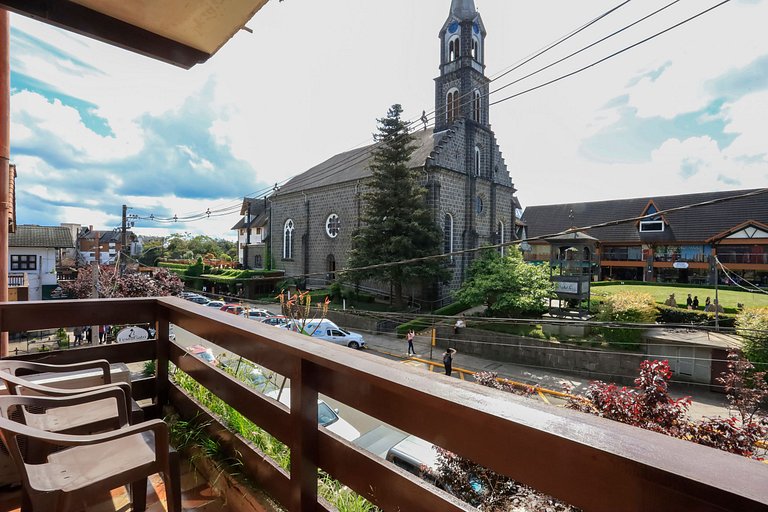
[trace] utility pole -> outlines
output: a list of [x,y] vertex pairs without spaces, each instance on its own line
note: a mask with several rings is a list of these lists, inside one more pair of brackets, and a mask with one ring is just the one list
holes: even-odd
[[[96,231],[94,232],[95,238],[95,243],[94,254],[95,256],[92,269],[92,299],[99,299],[98,285],[100,266],[100,232]],[[99,338],[99,326],[94,324],[91,328],[91,343],[94,347],[97,343]]]
[[126,264],[126,258],[125,260],[126,252],[127,232],[126,228],[127,224],[127,205],[123,204],[122,206],[121,241],[121,248],[120,252],[121,256],[119,264],[120,266],[120,275],[122,276],[124,272]]
[[251,221],[251,202],[246,199],[246,240],[243,254],[244,256],[243,267],[247,270],[249,267],[248,263],[249,249],[251,233],[251,229],[250,225]]
[[[8,282],[9,276],[9,254],[8,249],[10,200],[10,171],[9,167],[10,159],[10,75],[9,52],[10,35],[9,14],[5,9],[0,8],[0,302],[7,302],[9,298]],[[0,357],[5,357],[9,355],[9,338],[8,332],[0,332]]]

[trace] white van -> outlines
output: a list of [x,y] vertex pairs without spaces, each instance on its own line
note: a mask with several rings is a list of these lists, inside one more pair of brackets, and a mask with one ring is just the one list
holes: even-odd
[[365,342],[361,334],[345,330],[330,320],[324,319],[320,320],[310,320],[303,324],[297,321],[293,321],[287,324],[285,328],[311,336],[315,338],[326,340],[341,345],[356,349],[360,349],[365,346]]

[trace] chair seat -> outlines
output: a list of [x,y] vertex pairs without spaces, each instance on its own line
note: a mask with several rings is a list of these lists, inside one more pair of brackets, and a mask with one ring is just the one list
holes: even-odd
[[[127,472],[136,473],[138,468],[154,464],[155,454],[152,448],[152,434],[142,433],[94,445],[79,446],[63,450],[49,455],[47,463],[38,465],[27,465],[30,486],[39,491],[59,491],[70,492],[87,487],[98,481],[103,481]],[[113,456],[120,453],[119,457]]]
[[113,399],[102,399],[93,402],[51,409],[39,414],[32,414],[28,412],[25,416],[26,424],[32,427],[50,432],[63,432],[75,430],[88,425],[100,426],[103,422],[116,421],[118,414],[117,405]]

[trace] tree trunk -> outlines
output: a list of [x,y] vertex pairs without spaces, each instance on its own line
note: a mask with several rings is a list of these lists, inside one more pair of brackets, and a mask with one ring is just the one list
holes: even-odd
[[402,309],[404,304],[403,303],[403,290],[402,281],[398,279],[393,281],[393,286],[394,304],[398,309]]

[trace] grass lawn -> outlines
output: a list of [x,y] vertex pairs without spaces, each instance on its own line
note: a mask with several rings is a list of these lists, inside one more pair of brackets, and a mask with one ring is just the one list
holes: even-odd
[[[664,285],[634,285],[617,283],[592,287],[592,294],[597,295],[603,293],[615,293],[621,291],[628,291],[651,294],[656,302],[663,303],[673,292],[678,303],[684,307],[688,293],[699,298],[700,310],[704,307],[706,296],[714,300],[715,290],[711,288],[679,287]],[[768,293],[752,293],[744,291],[737,291],[730,289],[719,289],[718,294],[720,304],[725,308],[736,308],[738,303],[742,303],[746,307],[768,307]]]

